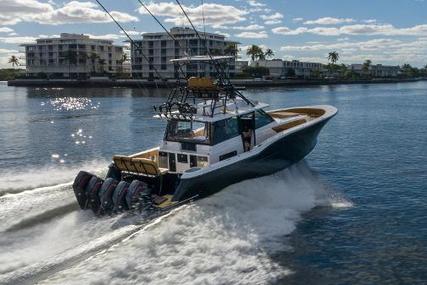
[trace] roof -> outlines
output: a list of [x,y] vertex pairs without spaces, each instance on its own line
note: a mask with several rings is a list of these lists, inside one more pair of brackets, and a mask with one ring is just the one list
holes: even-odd
[[[210,122],[210,123],[230,118],[247,114],[253,112],[257,110],[263,109],[269,106],[268,104],[259,102],[253,102],[255,106],[248,105],[242,100],[236,100],[236,102],[230,102],[227,106],[227,113],[218,113],[213,116],[207,115],[202,115],[203,103],[199,103],[197,106],[197,114],[194,115],[192,119],[193,121],[202,122]],[[172,113],[178,117],[175,118],[179,119],[179,115],[178,110]],[[155,115],[154,118],[166,118],[159,115]],[[208,104],[211,101],[207,101]]]
[[170,60],[170,62],[204,62],[217,61],[230,59],[234,59],[236,57],[232,56],[211,56],[213,57],[207,56],[191,56],[187,57],[175,59]]

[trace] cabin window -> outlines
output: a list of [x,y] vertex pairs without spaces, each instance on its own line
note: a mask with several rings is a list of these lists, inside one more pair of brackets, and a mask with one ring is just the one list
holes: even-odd
[[269,124],[274,120],[272,117],[262,110],[257,110],[255,113],[255,128],[257,129]]
[[159,167],[162,168],[168,168],[168,153],[166,152],[159,152]]
[[209,138],[208,125],[207,123],[190,121],[180,121],[174,120],[169,122],[167,130],[166,140],[171,141],[186,142],[192,142],[202,144],[209,144]]
[[215,122],[213,126],[214,128],[213,132],[213,136],[214,144],[217,144],[240,135],[239,129],[239,125],[237,117],[233,117],[228,119]]

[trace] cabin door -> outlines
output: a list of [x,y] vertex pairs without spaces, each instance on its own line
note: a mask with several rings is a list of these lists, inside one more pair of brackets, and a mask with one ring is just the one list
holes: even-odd
[[239,127],[243,145],[244,152],[251,150],[256,143],[255,134],[255,113],[253,112],[239,117]]

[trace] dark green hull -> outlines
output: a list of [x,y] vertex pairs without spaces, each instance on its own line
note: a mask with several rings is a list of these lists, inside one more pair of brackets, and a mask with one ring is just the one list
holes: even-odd
[[258,153],[245,159],[239,160],[234,163],[192,178],[185,179],[181,179],[174,196],[174,201],[181,201],[195,196],[202,198],[213,194],[230,185],[249,179],[269,175],[282,170],[300,161],[312,151],[317,142],[318,134],[329,119],[327,119],[288,135],[276,141]]

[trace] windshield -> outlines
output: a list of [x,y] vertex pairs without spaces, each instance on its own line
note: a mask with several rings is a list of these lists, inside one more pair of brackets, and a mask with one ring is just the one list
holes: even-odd
[[208,124],[206,123],[190,121],[179,121],[173,120],[175,121],[169,121],[167,129],[166,140],[171,141],[176,141],[193,142],[203,144],[209,144],[209,139]]

